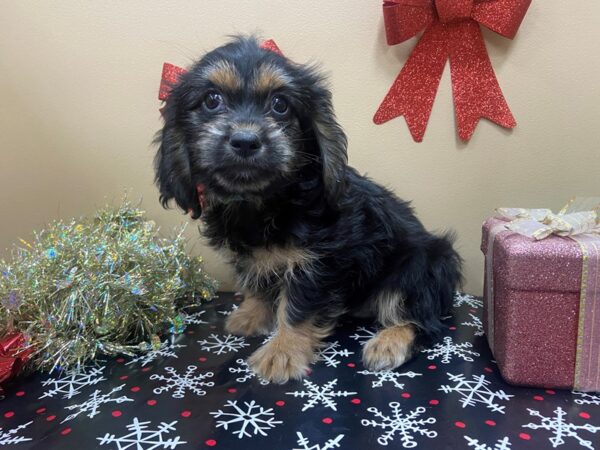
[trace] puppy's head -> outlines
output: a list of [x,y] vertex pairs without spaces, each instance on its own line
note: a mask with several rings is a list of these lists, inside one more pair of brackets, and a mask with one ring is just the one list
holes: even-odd
[[314,67],[299,65],[276,53],[261,48],[256,38],[240,37],[204,56],[173,88],[165,106],[165,124],[157,139],[160,145],[155,161],[156,177],[164,207],[172,198],[185,211],[191,210],[193,218],[199,218],[201,211],[197,195],[197,186],[203,184],[211,201],[226,201],[230,199],[262,199],[280,191],[282,187],[294,182],[306,166],[316,166],[321,174],[327,197],[333,204],[342,189],[346,160],[346,136],[336,121],[331,104],[331,94],[325,86],[323,77]]

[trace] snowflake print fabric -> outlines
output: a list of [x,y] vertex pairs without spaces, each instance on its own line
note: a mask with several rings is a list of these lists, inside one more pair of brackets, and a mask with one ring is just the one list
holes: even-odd
[[266,409],[259,405],[257,405],[255,401],[247,402],[239,406],[237,401],[228,401],[225,407],[228,411],[219,410],[216,412],[209,413],[216,419],[216,426],[229,430],[239,438],[248,437],[259,434],[265,436],[267,435],[267,431],[283,422],[275,420],[272,408]]
[[215,386],[213,381],[203,381],[207,378],[211,378],[214,375],[211,371],[204,374],[196,374],[197,367],[193,365],[189,365],[183,374],[178,373],[173,367],[165,367],[166,375],[158,374],[154,374],[150,376],[150,380],[158,380],[163,382],[161,386],[154,389],[153,392],[156,394],[172,391],[172,398],[184,398],[186,390],[198,396],[203,396],[207,394],[204,388]]
[[229,314],[239,308],[241,298],[222,293],[216,299],[197,309],[186,310],[181,319],[185,326],[177,336],[167,336],[145,355],[119,356],[76,370],[31,375],[4,386],[6,398],[0,401],[0,449],[55,449],[160,450],[164,449],[267,450],[446,449],[485,450],[600,450],[600,393],[512,387],[503,381],[481,332],[482,299],[457,292],[450,318],[444,319],[441,337],[400,367],[391,370],[373,371],[362,365],[363,346],[381,327],[368,320],[345,319],[315,352],[315,360],[304,378],[277,385],[254,374],[247,360],[256,349],[273,338],[274,333],[246,338],[229,334],[224,326]]
[[218,355],[220,355],[224,353],[237,352],[241,349],[248,346],[243,337],[234,336],[230,334],[220,336],[213,333],[206,339],[198,341],[202,346],[202,349]]
[[427,411],[424,407],[418,407],[411,411],[403,413],[399,402],[391,402],[389,405],[389,412],[384,413],[375,407],[368,408],[368,412],[372,413],[376,417],[372,420],[366,419],[362,419],[362,425],[381,428],[383,433],[376,441],[381,445],[386,446],[396,438],[399,440],[404,448],[413,448],[418,446],[414,436],[421,435],[431,438],[435,438],[438,432],[429,429],[429,425],[434,424],[437,420],[432,417],[423,418],[419,417]]

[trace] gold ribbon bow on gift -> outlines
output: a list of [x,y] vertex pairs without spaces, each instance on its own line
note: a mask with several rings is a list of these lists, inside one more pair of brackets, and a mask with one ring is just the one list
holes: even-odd
[[553,234],[559,236],[568,237],[583,234],[600,234],[600,221],[598,213],[600,206],[600,197],[592,197],[588,198],[576,198],[572,200],[556,215],[550,209],[496,208],[499,218],[510,221],[506,226],[507,229],[537,240],[544,239]]

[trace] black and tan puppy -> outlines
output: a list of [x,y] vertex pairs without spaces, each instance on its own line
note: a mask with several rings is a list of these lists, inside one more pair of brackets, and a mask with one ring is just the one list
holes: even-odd
[[158,139],[160,146],[155,160],[157,181],[164,206],[173,198],[178,206],[203,222],[203,232],[212,246],[228,255],[246,299],[226,323],[228,332],[250,336],[276,330],[274,338],[255,352],[248,360],[253,370],[265,379],[280,382],[302,377],[314,359],[315,351],[344,312],[371,315],[381,328],[363,348],[363,363],[371,370],[391,369],[404,363],[412,354],[440,331],[440,318],[449,308],[460,277],[460,259],[447,236],[435,236],[426,231],[407,203],[347,166],[346,137],[336,120],[324,78],[314,67],[297,64],[279,54],[261,48],[255,38],[240,37],[204,56],[174,87],[165,107],[165,125]]

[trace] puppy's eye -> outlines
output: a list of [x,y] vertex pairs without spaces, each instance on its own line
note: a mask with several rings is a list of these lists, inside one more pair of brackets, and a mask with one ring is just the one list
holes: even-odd
[[221,94],[215,91],[211,91],[206,94],[204,99],[203,104],[206,109],[210,111],[214,111],[223,105],[223,98]]
[[271,108],[273,112],[277,115],[281,116],[285,115],[288,111],[288,102],[281,96],[277,95],[272,97],[271,102]]

